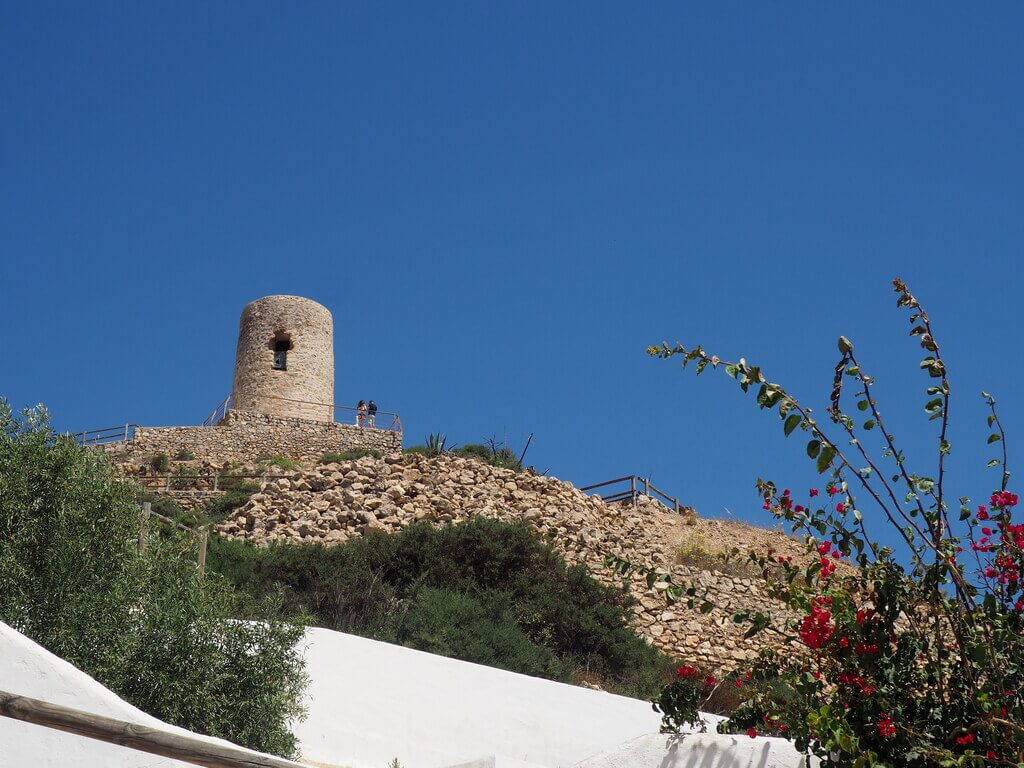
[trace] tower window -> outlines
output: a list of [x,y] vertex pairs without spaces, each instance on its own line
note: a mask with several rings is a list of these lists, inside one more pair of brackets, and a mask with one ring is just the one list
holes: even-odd
[[277,333],[272,342],[272,346],[274,355],[272,368],[275,370],[287,370],[287,354],[292,348],[292,344],[288,334]]

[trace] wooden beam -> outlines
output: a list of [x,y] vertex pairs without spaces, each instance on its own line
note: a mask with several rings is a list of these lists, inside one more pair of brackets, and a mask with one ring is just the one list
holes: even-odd
[[7,692],[0,691],[0,716],[59,730],[144,752],[211,768],[309,768],[290,760],[248,751],[233,745],[212,743],[192,734],[171,733],[146,726],[119,720]]

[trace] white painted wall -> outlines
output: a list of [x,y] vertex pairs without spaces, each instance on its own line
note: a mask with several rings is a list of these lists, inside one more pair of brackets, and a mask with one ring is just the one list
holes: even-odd
[[[133,707],[84,673],[0,621],[0,689],[17,694],[175,733],[189,733],[183,729],[162,722]],[[108,768],[195,768],[191,764],[168,759],[0,716],[0,768]],[[228,744],[222,740],[203,736],[212,743]]]
[[[308,631],[306,657],[312,682],[308,691],[308,718],[296,726],[304,757],[319,762],[365,768],[383,768],[396,756],[405,768],[433,768],[493,756],[496,768],[568,768],[591,758],[594,768],[754,768],[796,768],[802,761],[789,742],[778,739],[700,735],[676,739],[670,744],[658,733],[660,718],[648,702],[521,675],[322,629]],[[720,718],[708,715],[711,733]],[[621,749],[627,742],[643,746]],[[605,763],[596,757],[608,753]]]
[[[795,768],[801,761],[789,743],[777,739],[696,735],[673,739],[657,734],[660,719],[647,702],[533,678],[322,629],[309,629],[303,643],[311,682],[305,698],[309,716],[295,727],[304,761],[319,765],[383,768],[396,756],[405,768],[438,768],[464,763],[469,768],[625,768]],[[0,622],[0,689],[173,732],[183,732],[135,709],[89,677]],[[54,768],[74,765],[83,768],[182,768],[187,764],[0,717],[0,768]]]

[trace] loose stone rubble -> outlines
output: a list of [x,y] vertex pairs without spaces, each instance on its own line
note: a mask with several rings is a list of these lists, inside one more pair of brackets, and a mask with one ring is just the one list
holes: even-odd
[[[392,532],[418,521],[451,525],[479,515],[505,521],[525,521],[543,535],[571,562],[583,564],[594,577],[605,584],[622,585],[622,578],[605,565],[605,557],[612,554],[671,575],[675,584],[691,583],[707,588],[719,605],[705,615],[682,604],[668,606],[662,582],[649,589],[644,577],[632,576],[627,585],[638,603],[632,608],[634,627],[649,643],[675,656],[719,672],[736,667],[755,654],[770,638],[742,639],[745,626],[733,624],[729,615],[744,608],[763,610],[770,607],[760,579],[724,566],[719,571],[710,552],[733,546],[734,541],[803,558],[807,548],[779,532],[762,530],[739,523],[700,520],[692,511],[679,515],[646,496],[636,502],[610,505],[556,478],[493,467],[477,460],[446,456],[430,457],[394,453],[380,459],[367,457],[354,461],[326,464],[266,479],[257,494],[216,528],[221,535],[262,543],[291,541],[339,543],[373,530]],[[685,564],[694,551],[706,555],[695,564]]]

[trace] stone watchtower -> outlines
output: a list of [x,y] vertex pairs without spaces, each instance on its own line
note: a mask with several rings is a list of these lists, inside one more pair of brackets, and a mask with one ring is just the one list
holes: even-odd
[[253,301],[245,307],[241,315],[232,388],[232,408],[237,411],[262,413],[271,416],[334,422],[333,317],[320,303],[302,297],[275,295]]

